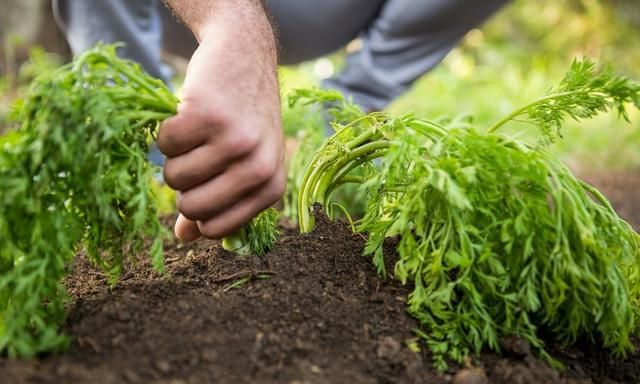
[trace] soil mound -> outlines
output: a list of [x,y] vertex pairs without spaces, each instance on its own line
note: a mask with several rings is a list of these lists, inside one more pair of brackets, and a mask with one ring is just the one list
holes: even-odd
[[[364,239],[342,224],[329,222],[320,216],[314,233],[302,235],[290,233],[283,236],[275,250],[263,257],[240,258],[225,251],[215,242],[201,241],[189,247],[180,247],[174,242],[166,246],[167,276],[157,276],[146,263],[128,267],[115,289],[109,289],[104,276],[79,257],[66,283],[73,300],[69,307],[68,332],[74,339],[70,352],[63,356],[47,356],[28,361],[0,360],[0,382],[7,383],[425,383],[640,383],[640,354],[625,359],[615,359],[599,348],[584,342],[568,349],[556,349],[554,355],[566,363],[567,371],[561,375],[531,355],[528,345],[520,340],[503,340],[504,357],[488,353],[472,362],[481,368],[462,368],[452,365],[449,372],[438,374],[432,370],[426,348],[414,349],[417,340],[412,330],[418,326],[405,312],[405,300],[410,289],[377,275],[369,259],[362,256]],[[625,217],[636,225],[640,224],[640,210],[635,199],[640,183],[623,192],[615,186],[614,204],[634,200],[624,211]]]

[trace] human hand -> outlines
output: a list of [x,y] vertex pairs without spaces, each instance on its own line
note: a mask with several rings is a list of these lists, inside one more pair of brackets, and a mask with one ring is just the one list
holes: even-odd
[[285,186],[283,138],[281,128],[280,103],[276,68],[277,62],[274,36],[264,12],[233,10],[230,15],[216,18],[201,29],[199,35],[200,44],[189,64],[183,88],[183,96],[176,115],[163,123],[158,134],[158,147],[167,157],[164,169],[164,178],[168,185],[179,192],[178,207],[180,213],[175,228],[176,237],[186,242],[192,241],[203,235],[209,238],[220,238],[231,234],[281,197]]

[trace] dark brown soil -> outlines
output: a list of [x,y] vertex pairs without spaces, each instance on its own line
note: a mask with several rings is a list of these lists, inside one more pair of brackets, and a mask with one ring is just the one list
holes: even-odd
[[[431,369],[426,348],[414,353],[408,346],[417,340],[412,331],[416,324],[405,312],[406,287],[378,278],[369,260],[361,256],[364,239],[351,233],[345,226],[320,219],[316,230],[312,234],[283,236],[276,249],[263,258],[241,258],[222,250],[217,243],[201,241],[189,247],[179,247],[174,243],[167,245],[167,277],[158,277],[145,263],[128,269],[117,287],[108,290],[104,276],[92,269],[83,258],[79,258],[67,283],[73,302],[69,309],[68,331],[74,337],[71,351],[66,356],[51,356],[29,361],[0,360],[0,383],[394,383],[640,383],[640,355],[636,354],[624,360],[611,358],[606,351],[587,343],[556,351],[554,355],[566,363],[567,371],[560,374],[532,356],[527,345],[520,340],[503,340],[504,357],[486,353],[463,369],[452,365],[450,372],[438,375]],[[630,222],[640,225],[640,206],[636,198],[640,185],[640,176],[588,178],[606,192]]]
[[620,216],[632,225],[636,230],[640,232],[640,170],[633,172],[615,172],[584,175],[583,179],[595,186],[609,199]]

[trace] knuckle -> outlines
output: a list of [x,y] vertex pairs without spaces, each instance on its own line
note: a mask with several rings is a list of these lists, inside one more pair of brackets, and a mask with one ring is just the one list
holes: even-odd
[[255,161],[250,173],[252,178],[257,184],[261,184],[266,182],[272,179],[275,173],[276,167],[274,161]]
[[239,157],[247,155],[254,151],[254,150],[258,145],[259,140],[257,134],[249,132],[244,132],[235,134],[233,138],[230,139],[228,146],[228,151],[232,156]]

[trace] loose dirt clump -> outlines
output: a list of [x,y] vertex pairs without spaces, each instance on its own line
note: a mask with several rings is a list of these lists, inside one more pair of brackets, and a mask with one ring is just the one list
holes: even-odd
[[[91,267],[83,257],[79,257],[66,283],[71,296],[67,329],[73,340],[70,353],[60,356],[46,356],[30,361],[0,360],[0,383],[379,383],[640,383],[640,355],[629,356],[626,360],[613,358],[600,348],[583,341],[570,348],[549,348],[568,367],[564,373],[557,372],[535,357],[529,346],[520,339],[502,340],[503,357],[488,353],[471,360],[468,367],[458,367],[452,364],[449,372],[437,374],[431,367],[427,348],[421,345],[413,332],[418,324],[405,312],[406,298],[411,289],[377,275],[370,260],[362,256],[364,239],[345,226],[319,217],[316,230],[308,235],[285,233],[274,250],[262,258],[254,257],[240,258],[225,251],[215,242],[200,241],[190,247],[180,247],[174,241],[166,246],[167,276],[157,276],[146,262],[129,266],[117,286],[109,290],[104,276]],[[622,212],[630,222],[640,223],[640,209],[636,206]],[[638,189],[631,189],[620,202],[632,200]],[[395,244],[389,242],[387,249],[391,256]]]

